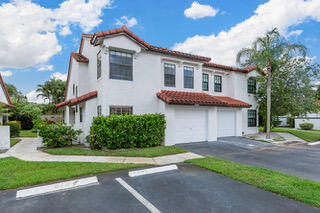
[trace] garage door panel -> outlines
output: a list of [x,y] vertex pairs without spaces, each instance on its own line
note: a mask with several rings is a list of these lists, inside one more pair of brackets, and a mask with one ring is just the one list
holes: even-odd
[[176,143],[182,143],[195,142],[206,141],[207,139],[207,124],[208,126],[207,117],[207,111],[205,110],[192,110],[179,109],[175,110],[175,138]]
[[236,134],[236,112],[233,110],[218,110],[218,135],[216,136],[220,137],[235,136]]

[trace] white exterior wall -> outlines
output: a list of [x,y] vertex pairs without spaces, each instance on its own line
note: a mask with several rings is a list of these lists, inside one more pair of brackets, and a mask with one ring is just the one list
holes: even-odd
[[0,126],[0,150],[6,150],[10,148],[10,127],[8,126]]
[[[147,51],[131,39],[124,35],[118,35],[104,39],[103,44],[98,46],[91,45],[88,38],[84,38],[82,54],[89,59],[89,64],[79,63],[72,58],[72,64],[67,95],[67,99],[75,98],[72,94],[72,85],[75,84],[79,87],[79,96],[83,95],[96,90],[99,92],[97,97],[80,104],[83,108],[83,122],[79,123],[79,109],[76,115],[74,127],[83,130],[80,140],[83,142],[86,135],[88,135],[93,117],[97,115],[97,106],[101,105],[102,115],[109,115],[110,106],[133,106],[133,114],[157,113],[161,113],[165,114],[167,122],[166,137],[166,144],[174,144],[176,139],[175,136],[175,112],[176,108],[190,107],[195,110],[199,108],[207,110],[208,133],[207,138],[208,142],[217,140],[217,107],[174,106],[167,105],[162,101],[157,98],[156,93],[162,90],[173,90],[195,92],[202,92],[202,72],[209,73],[209,93],[213,95],[227,96],[235,98],[246,102],[252,104],[252,108],[256,109],[257,105],[253,96],[247,94],[247,78],[255,73],[246,74],[226,71],[208,68],[203,68],[200,62],[182,58],[160,54],[153,52]],[[109,79],[109,49],[121,50],[133,53],[133,81]],[[247,128],[247,109],[232,108],[236,114],[236,119],[237,123],[236,134],[238,136],[258,131],[258,128]],[[176,65],[176,87],[164,87],[164,63],[172,63]],[[194,89],[188,89],[184,88],[184,73],[183,66],[190,66],[194,67]],[[214,74],[222,75],[222,92],[218,93],[214,92]],[[101,60],[102,68],[101,77],[97,80],[97,53],[101,50]],[[69,115],[70,107],[66,107],[65,112],[65,122],[70,123]]]
[[304,117],[295,118],[295,127],[296,129],[300,129],[300,126],[298,126],[302,123],[312,123],[314,125],[313,129],[316,130],[320,130],[320,112],[318,113],[309,113]]

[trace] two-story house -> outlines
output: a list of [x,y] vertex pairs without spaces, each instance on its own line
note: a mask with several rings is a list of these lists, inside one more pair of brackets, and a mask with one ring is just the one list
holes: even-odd
[[165,145],[204,141],[216,141],[217,137],[236,136],[257,132],[257,104],[255,98],[256,82],[254,77],[260,74],[253,67],[243,68],[237,68],[211,63],[211,58],[175,51],[151,45],[134,34],[124,26],[120,28],[91,34],[83,34],[78,52],[71,52],[65,95],[65,101],[56,105],[63,113],[65,122],[84,131],[80,139],[82,143],[89,132],[92,120],[95,116],[117,114],[135,114],[158,113],[165,114],[167,125],[165,139]]
[[[9,111],[11,109],[15,109],[15,106],[13,105],[12,104],[8,91],[4,82],[0,73],[0,86],[1,84],[0,91],[0,105],[1,105]],[[0,115],[0,123],[3,124],[8,121],[8,116],[6,116]]]

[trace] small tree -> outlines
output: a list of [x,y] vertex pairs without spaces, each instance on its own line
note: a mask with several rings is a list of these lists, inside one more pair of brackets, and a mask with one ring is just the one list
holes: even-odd
[[296,44],[290,44],[282,39],[276,27],[274,29],[266,33],[264,37],[257,38],[253,43],[251,47],[242,49],[237,55],[237,63],[243,66],[248,66],[255,65],[258,69],[262,70],[266,70],[267,74],[266,101],[267,104],[266,109],[266,120],[267,138],[270,138],[271,112],[271,85],[272,73],[276,70],[280,70],[281,66],[289,61],[295,56],[301,54],[304,58],[306,54],[306,47],[302,45]]

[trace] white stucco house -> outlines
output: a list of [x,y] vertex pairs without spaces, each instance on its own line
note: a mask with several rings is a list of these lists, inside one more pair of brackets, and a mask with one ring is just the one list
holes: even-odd
[[[1,75],[0,73],[0,85],[1,83],[0,92],[0,105],[2,105],[9,110],[11,109],[15,109],[15,106],[13,105],[12,104],[8,91]],[[0,114],[0,123],[3,124],[8,121],[8,117],[6,116],[1,116]]]
[[89,134],[91,123],[95,116],[115,114],[132,114],[159,113],[165,114],[167,125],[165,137],[165,145],[171,145],[181,143],[208,141],[215,141],[218,137],[233,136],[240,136],[247,134],[257,133],[258,115],[257,103],[255,99],[256,82],[254,77],[261,75],[254,67],[236,68],[212,63],[210,58],[166,49],[149,44],[124,27],[92,34],[83,34],[78,52],[72,52],[70,57],[66,91],[65,92],[65,101],[55,106],[64,114],[64,122],[84,131],[79,141],[85,142],[85,136]]

